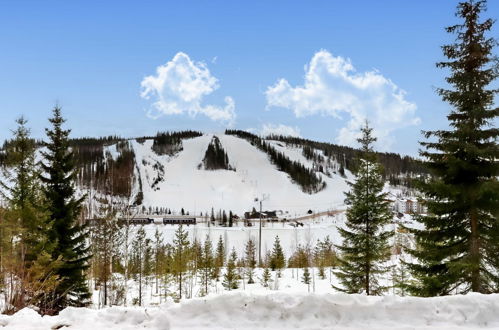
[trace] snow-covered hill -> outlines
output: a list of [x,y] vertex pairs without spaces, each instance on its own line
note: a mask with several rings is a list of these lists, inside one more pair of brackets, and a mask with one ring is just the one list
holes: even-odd
[[[326,188],[315,194],[304,193],[299,186],[291,180],[287,173],[280,171],[272,164],[267,155],[244,139],[231,135],[217,134],[223,147],[227,153],[230,165],[236,170],[204,170],[199,167],[213,134],[208,134],[183,141],[183,150],[172,156],[166,155],[159,155],[152,150],[153,140],[146,140],[141,143],[134,140],[131,141],[137,167],[136,173],[141,179],[135,181],[134,193],[139,191],[138,183],[140,180],[143,197],[143,205],[147,207],[167,207],[177,212],[182,208],[192,213],[210,212],[212,208],[217,209],[231,210],[239,214],[258,206],[254,199],[264,194],[270,196],[264,203],[264,209],[287,211],[291,214],[302,214],[308,210],[321,211],[338,207],[343,204],[344,196],[343,192],[347,189],[346,178],[331,172],[330,176],[317,172],[326,184]],[[292,160],[299,162],[308,168],[313,168],[313,163],[302,155],[301,148],[288,146],[282,143],[274,143],[273,146]],[[111,146],[107,148],[111,153],[116,149]],[[346,176],[351,178],[351,174],[347,172]]]

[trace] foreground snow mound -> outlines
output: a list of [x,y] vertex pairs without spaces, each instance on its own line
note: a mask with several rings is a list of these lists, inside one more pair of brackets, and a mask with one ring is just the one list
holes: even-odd
[[369,297],[357,295],[329,294],[306,294],[292,295],[280,293],[272,293],[261,295],[238,293],[222,295],[184,301],[179,304],[170,303],[154,308],[126,308],[116,307],[99,310],[79,308],[68,308],[55,317],[41,317],[32,310],[25,309],[12,316],[0,316],[0,324],[10,329],[54,329],[67,327],[75,329],[219,329],[345,329],[499,329],[499,295],[489,295],[471,294],[464,296],[455,296],[432,298],[398,297],[393,296],[377,297]]

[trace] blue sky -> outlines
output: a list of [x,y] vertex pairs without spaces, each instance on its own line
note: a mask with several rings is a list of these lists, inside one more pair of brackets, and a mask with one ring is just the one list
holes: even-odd
[[[196,129],[209,132],[222,131],[228,126],[260,133],[274,131],[295,132],[306,138],[354,145],[356,126],[366,115],[373,123],[380,137],[378,149],[416,155],[421,131],[445,127],[448,108],[433,91],[436,86],[442,86],[446,72],[435,68],[435,63],[443,58],[439,46],[453,39],[442,28],[457,22],[454,13],[457,0],[381,1],[356,0],[347,1],[331,0],[326,1],[4,1],[0,2],[0,140],[8,138],[16,116],[26,115],[35,137],[43,137],[50,111],[56,102],[61,105],[73,136],[119,135],[128,136],[152,135],[159,130]],[[499,1],[489,1],[487,17],[499,17]]]

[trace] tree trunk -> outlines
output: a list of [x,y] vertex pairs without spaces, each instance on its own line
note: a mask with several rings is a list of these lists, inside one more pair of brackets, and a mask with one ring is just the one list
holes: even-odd
[[471,212],[470,223],[471,221],[471,231],[470,254],[472,267],[471,274],[471,290],[474,292],[482,292],[480,277],[480,240],[478,230],[478,217],[474,208]]

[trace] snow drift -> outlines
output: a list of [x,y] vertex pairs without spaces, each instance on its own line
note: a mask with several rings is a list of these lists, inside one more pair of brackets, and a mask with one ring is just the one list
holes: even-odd
[[79,308],[67,308],[55,317],[41,317],[33,310],[25,309],[11,316],[0,315],[0,324],[11,329],[56,329],[66,327],[73,329],[193,329],[310,329],[484,329],[499,329],[499,295],[489,295],[471,294],[464,296],[454,296],[430,298],[400,297],[393,296],[375,297],[340,294],[293,294],[275,293],[259,294],[234,293],[184,301],[178,304],[172,302],[153,308],[116,307],[99,310]]

